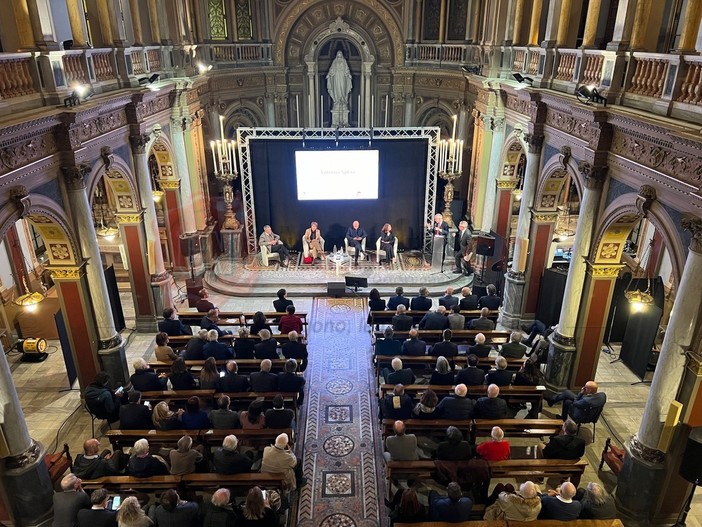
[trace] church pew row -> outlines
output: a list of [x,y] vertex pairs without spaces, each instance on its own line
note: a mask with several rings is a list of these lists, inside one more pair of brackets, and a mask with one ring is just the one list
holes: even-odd
[[[528,402],[532,403],[532,408],[541,409],[543,395],[546,390],[545,386],[502,386],[500,389],[500,397],[506,400],[511,404],[523,404]],[[431,388],[436,394],[439,399],[446,396],[455,394],[452,386],[438,385],[424,385],[414,384],[414,385],[404,385],[405,394],[409,395],[415,399],[419,400],[423,392]],[[468,386],[467,398],[475,398],[486,396],[487,386]],[[394,385],[390,384],[381,384],[378,397],[382,398],[386,394],[392,392]]]
[[[190,335],[182,335],[180,336],[169,336],[169,340],[168,345],[175,350],[185,348],[190,339],[195,338]],[[279,347],[288,342],[289,340],[288,334],[272,334],[272,338],[278,342]],[[237,335],[224,335],[217,340],[231,346],[233,345],[233,341],[237,338]],[[261,340],[259,335],[252,335],[248,337],[255,341]],[[304,343],[305,341],[304,335],[300,335],[298,341]]]
[[[370,325],[392,325],[392,317],[396,315],[396,311],[389,311],[371,311],[370,314],[371,321]],[[404,313],[413,317],[413,322],[417,325],[428,311],[408,310]],[[465,317],[466,321],[474,319],[480,318],[481,314],[481,310],[462,310],[460,313]],[[496,321],[499,315],[499,310],[490,310],[487,318],[493,321]]]
[[[247,373],[260,371],[260,367],[261,359],[235,359],[237,364],[239,373]],[[159,373],[169,373],[172,363],[153,360],[148,363],[149,367]],[[190,369],[192,374],[196,376],[199,375],[199,371],[204,366],[205,360],[187,360],[185,363],[186,367]],[[286,359],[273,359],[271,372],[281,371],[282,372],[287,361]],[[227,360],[218,360],[216,363],[220,371],[226,367]]]
[[[437,356],[414,356],[396,355],[403,361],[403,368],[409,368],[413,370],[418,370],[423,369],[434,370],[436,363]],[[390,363],[395,356],[374,355],[373,360],[375,368],[376,378],[379,376],[382,364]],[[526,358],[518,359],[507,359],[507,370],[514,371],[519,371],[525,363]],[[495,366],[495,358],[486,357],[478,359],[478,367],[486,371]],[[453,363],[461,368],[467,367],[467,355],[460,355],[450,359]]]
[[[588,464],[587,459],[573,460],[541,459],[510,459],[499,461],[489,461],[490,477],[494,479],[519,478],[558,478],[563,479],[568,478],[577,487]],[[431,460],[423,461],[387,461],[386,466],[387,488],[391,498],[392,486],[391,481],[401,479],[429,479],[435,470],[435,463]]]
[[293,442],[293,435],[291,427],[286,429],[262,429],[258,430],[244,429],[212,429],[190,430],[170,430],[166,431],[154,430],[109,430],[107,436],[115,451],[132,447],[135,442],[142,438],[146,438],[151,446],[175,447],[179,439],[185,435],[192,437],[195,444],[202,444],[206,446],[220,446],[224,438],[231,433],[241,441],[245,440],[249,444],[266,446],[273,443],[278,435],[282,433],[287,433],[292,446]]
[[[494,426],[499,426],[504,432],[506,438],[520,437],[537,438],[557,434],[562,427],[563,421],[559,419],[480,419],[462,420],[440,419],[431,420],[425,419],[409,419],[404,421],[408,433],[420,434],[424,433],[431,436],[443,436],[449,426],[454,426],[462,430],[468,429],[470,438],[474,441],[475,437],[489,437]],[[382,435],[384,439],[393,434],[394,419],[382,419]]]
[[[500,527],[563,527],[566,523],[556,520],[539,520],[528,522],[503,520],[497,521],[482,521],[467,521],[458,523],[438,522],[394,523],[394,527]],[[568,527],[623,527],[623,523],[618,519],[609,519],[607,520],[574,520],[567,523]]]
[[[219,326],[241,326],[250,327],[253,323],[254,312],[232,312],[220,311],[219,314],[220,321],[218,323]],[[207,313],[202,312],[184,311],[178,313],[178,318],[186,325],[195,326],[199,326],[202,319]],[[288,313],[270,312],[265,312],[264,314],[269,324],[273,326],[278,325],[281,317]],[[297,312],[294,314],[302,319],[303,329],[303,333],[305,333],[308,325],[307,312]]]
[[[512,332],[497,330],[490,331],[472,330],[457,330],[452,332],[451,342],[460,345],[473,345],[475,342],[475,337],[478,333],[482,333],[486,338],[486,344],[498,345],[508,343]],[[443,334],[442,330],[418,330],[418,339],[425,341],[429,345],[443,340]],[[393,338],[399,340],[409,339],[409,331],[394,331]],[[375,331],[374,334],[375,339],[381,339],[385,336],[382,331]]]
[[250,473],[231,475],[226,475],[215,473],[199,473],[180,476],[155,476],[144,478],[137,478],[130,476],[112,476],[82,481],[82,487],[86,490],[92,490],[100,488],[105,488],[111,491],[141,491],[145,492],[158,491],[184,487],[190,490],[197,490],[216,489],[222,487],[248,489],[254,486],[258,486],[265,489],[281,489],[283,482],[284,474],[270,473]]

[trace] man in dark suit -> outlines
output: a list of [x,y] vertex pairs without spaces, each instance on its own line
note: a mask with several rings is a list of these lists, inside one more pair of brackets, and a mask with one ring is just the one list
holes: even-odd
[[510,342],[501,346],[500,355],[506,358],[523,358],[527,350],[527,347],[521,343],[522,337],[522,333],[518,331],[511,332]]
[[427,311],[431,310],[433,304],[431,298],[428,297],[430,291],[425,287],[421,287],[419,290],[419,295],[413,298],[410,303],[410,310],[415,311]]
[[451,342],[452,332],[450,329],[445,329],[442,334],[443,340],[435,344],[431,349],[429,354],[433,356],[443,356],[449,359],[458,355],[458,347],[455,343]]
[[254,345],[254,354],[256,359],[269,359],[274,360],[279,358],[277,351],[278,344],[276,340],[271,337],[270,331],[266,329],[261,329],[259,332],[260,342]]
[[455,267],[454,274],[472,274],[472,268],[470,264],[470,261],[472,257],[472,235],[468,227],[467,221],[461,221],[458,226],[458,231],[455,236],[454,246],[455,256]]
[[288,359],[285,364],[284,372],[278,374],[278,382],[277,380],[278,391],[285,393],[290,392],[297,392],[298,394],[297,404],[301,405],[304,398],[304,389],[305,381],[304,377],[297,375],[297,362],[293,359]]
[[537,519],[552,520],[557,520],[567,522],[577,520],[580,516],[582,508],[582,503],[574,499],[576,492],[575,486],[569,482],[565,482],[559,487],[557,491],[552,490],[541,496],[541,510]]
[[468,386],[484,385],[485,375],[484,370],[477,368],[478,358],[474,353],[467,356],[467,367],[458,371],[455,377],[454,384],[464,384]]
[[141,403],[141,392],[133,389],[128,396],[129,404],[120,406],[120,429],[127,430],[151,430],[153,425],[150,407]]
[[276,313],[285,313],[287,307],[293,305],[293,301],[286,299],[287,290],[282,288],[277,291],[277,300],[273,300],[273,305]]
[[205,313],[212,309],[215,309],[216,306],[209,300],[209,293],[207,289],[203,287],[198,293],[199,298],[197,302],[195,307],[197,311],[201,313]]
[[459,484],[455,482],[450,482],[447,487],[447,496],[441,496],[433,489],[429,495],[429,509],[430,521],[435,522],[447,522],[456,523],[469,521],[471,518],[472,502],[470,498],[463,496]]
[[223,342],[218,341],[218,334],[215,329],[210,329],[207,334],[208,342],[203,348],[203,356],[206,360],[211,357],[217,360],[227,360],[233,358],[233,353],[230,347]]
[[478,299],[477,295],[473,295],[471,288],[467,287],[463,287],[461,291],[462,297],[459,303],[460,309],[463,311],[478,310]]
[[207,330],[201,328],[188,342],[182,356],[183,360],[204,360],[203,349],[207,342]]
[[418,339],[418,330],[413,328],[409,330],[409,339],[402,343],[401,352],[402,355],[415,356],[422,356],[426,355],[426,342]]
[[231,475],[251,472],[251,467],[252,463],[251,458],[237,451],[238,443],[238,438],[234,435],[229,435],[224,438],[222,448],[213,449],[213,468],[215,473]]
[[446,308],[443,306],[439,306],[436,311],[430,311],[426,313],[419,323],[419,329],[428,330],[443,330],[449,328],[449,322],[446,313]]
[[306,344],[299,342],[299,334],[295,331],[288,332],[288,342],[281,345],[281,352],[284,358],[292,358],[298,360],[298,367],[299,371],[304,372],[307,366],[308,353]]
[[508,407],[506,401],[503,399],[499,398],[499,386],[492,384],[487,387],[487,397],[480,397],[476,403],[475,408],[474,418],[487,419],[503,419],[509,417]]
[[485,384],[501,386],[508,386],[511,384],[514,373],[511,371],[507,370],[507,361],[504,357],[498,356],[495,361],[496,369],[490,370],[485,377]]
[[203,329],[209,330],[213,330],[217,331],[219,337],[221,337],[228,334],[232,334],[232,332],[227,330],[223,330],[216,324],[219,320],[219,309],[212,309],[201,319],[200,326]]
[[401,349],[401,342],[394,338],[394,333],[392,327],[386,327],[383,333],[384,337],[375,341],[375,356],[393,356],[400,355]]
[[473,354],[480,358],[484,358],[488,357],[493,348],[489,345],[485,344],[486,339],[485,334],[479,333],[475,335],[475,344],[468,347],[467,352],[469,354]]
[[381,419],[403,420],[410,419],[414,405],[412,398],[405,394],[404,384],[395,384],[392,394],[386,394],[380,402],[379,409]]
[[263,359],[260,364],[260,371],[251,373],[249,377],[250,391],[257,392],[270,392],[277,391],[278,383],[278,376],[270,372],[272,365],[271,361],[268,359]]
[[466,397],[467,393],[467,386],[464,384],[457,384],[454,389],[454,396],[444,397],[439,403],[436,410],[441,412],[442,418],[453,420],[467,420],[472,419],[474,411],[474,401]]
[[408,331],[412,328],[413,322],[413,317],[407,314],[405,305],[401,304],[397,306],[396,315],[393,316],[392,321],[392,327],[394,331]]
[[439,305],[444,307],[448,310],[452,309],[453,306],[459,303],[458,297],[453,296],[454,291],[454,287],[447,287],[446,291],[444,296],[439,298]]
[[391,311],[396,310],[399,305],[403,305],[408,309],[410,305],[410,301],[407,297],[403,297],[404,291],[403,287],[399,286],[395,290],[396,295],[389,298],[387,302],[387,310]]
[[362,249],[362,242],[367,236],[366,231],[360,227],[360,223],[358,220],[354,220],[351,227],[348,228],[346,234],[346,238],[349,248],[355,248],[354,261],[357,264],[360,255],[365,261],[366,256]]
[[226,365],[225,375],[217,380],[216,385],[216,391],[225,393],[230,392],[245,392],[249,391],[249,380],[247,376],[238,374],[238,364],[233,360],[229,360]]
[[484,331],[493,331],[495,328],[495,323],[487,318],[489,314],[488,308],[484,307],[481,310],[481,314],[480,318],[471,320],[469,325],[469,329],[472,329]]
[[294,411],[291,409],[286,409],[284,406],[284,400],[281,394],[277,394],[274,398],[272,402],[273,407],[265,412],[266,424],[266,428],[273,429],[277,429],[294,428]]
[[606,402],[606,395],[602,392],[598,392],[598,387],[596,381],[588,381],[577,395],[570,391],[566,390],[552,398],[546,400],[550,407],[559,401],[563,401],[563,405],[561,418],[565,420],[569,416],[577,423],[592,417],[594,413],[599,412]]
[[158,323],[158,328],[159,332],[164,332],[171,336],[192,335],[192,328],[182,323],[177,317],[175,309],[171,307],[168,307],[163,310],[163,320]]
[[396,357],[391,361],[392,371],[385,369],[384,376],[387,384],[398,384],[409,385],[414,384],[416,378],[411,368],[403,368],[403,364],[401,358]]
[[130,377],[130,381],[134,389],[141,392],[166,390],[167,378],[165,374],[157,375],[148,365],[144,359],[138,358],[133,362],[134,372]]
[[487,289],[487,296],[480,297],[478,301],[478,307],[482,309],[482,308],[486,307],[490,310],[496,310],[501,306],[502,300],[496,294],[496,288],[493,284],[489,284],[486,289]]
[[578,426],[572,419],[566,419],[563,424],[561,431],[558,435],[551,436],[548,444],[541,444],[537,446],[539,452],[544,459],[561,459],[574,460],[579,459],[584,455],[586,443],[584,439],[577,436]]

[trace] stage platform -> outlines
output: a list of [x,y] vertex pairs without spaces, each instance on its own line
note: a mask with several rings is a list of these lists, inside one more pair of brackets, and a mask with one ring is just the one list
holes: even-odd
[[366,296],[371,288],[377,288],[384,298],[392,294],[397,286],[403,286],[407,296],[416,296],[419,287],[425,286],[429,289],[431,296],[442,296],[449,285],[457,289],[472,284],[473,277],[454,274],[453,258],[447,256],[443,273],[432,273],[427,257],[418,252],[403,252],[398,255],[397,262],[393,264],[376,264],[375,255],[370,255],[370,261],[359,261],[358,266],[343,265],[337,277],[335,264],[328,260],[323,262],[318,260],[312,265],[301,264],[301,255],[292,253],[290,263],[287,269],[274,262],[268,267],[261,265],[260,256],[250,256],[243,261],[219,260],[211,271],[206,272],[204,279],[206,286],[212,290],[224,294],[235,296],[273,296],[280,287],[286,287],[289,296],[310,296],[327,295],[327,283],[332,282],[344,282],[344,276],[365,277],[368,281],[368,289],[359,290],[358,294]]

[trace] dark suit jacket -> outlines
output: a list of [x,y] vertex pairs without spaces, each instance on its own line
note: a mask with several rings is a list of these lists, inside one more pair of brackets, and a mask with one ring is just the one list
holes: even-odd
[[541,499],[542,507],[538,517],[540,519],[547,519],[558,520],[566,522],[576,520],[579,518],[582,507],[581,503],[575,500],[570,503],[564,503],[554,496],[542,495]]
[[277,299],[273,301],[273,305],[276,312],[279,313],[286,313],[286,309],[288,305],[293,305],[293,301],[288,299],[283,298],[285,299]]
[[506,358],[523,358],[527,350],[526,346],[520,343],[516,342],[510,342],[503,345],[502,346],[499,354]]
[[[454,379],[454,372],[450,371],[444,374],[434,370],[431,375],[429,384],[432,385],[452,386]],[[439,410],[437,407],[437,412]]]
[[271,338],[266,341],[262,341],[254,345],[254,354],[256,359],[270,359],[272,360],[280,358],[277,353],[277,341]]
[[434,330],[441,330],[449,328],[449,322],[447,316],[437,312],[427,312],[419,323],[419,329]]
[[395,397],[392,393],[384,396],[381,402],[380,409],[381,416],[386,419],[403,420],[408,419],[412,417],[413,402],[411,397],[406,394],[399,397],[397,408],[395,408]]
[[214,304],[208,300],[204,298],[200,298],[196,303],[195,309],[196,308],[198,312],[202,313],[206,313],[211,310],[215,308]]
[[474,401],[466,397],[451,396],[445,397],[439,402],[438,409],[442,412],[441,416],[445,419],[457,420],[472,419],[474,411]]
[[135,390],[142,392],[147,391],[156,391],[165,390],[166,383],[166,379],[160,379],[156,373],[153,370],[150,369],[146,370],[138,370],[130,376],[130,380]]
[[217,331],[219,338],[228,333],[223,330],[215,323],[205,316],[200,320],[200,325],[201,329],[209,330],[213,329]]
[[406,297],[399,295],[401,296],[393,296],[388,299],[387,304],[387,310],[396,310],[400,304],[405,305],[409,309],[410,304],[410,300]]
[[465,367],[456,374],[454,382],[456,385],[461,383],[470,386],[483,385],[485,380],[485,373],[482,369],[475,367]]
[[432,221],[432,227],[431,229],[432,235],[439,235],[445,238],[448,236],[449,231],[449,227],[447,222],[443,221],[438,225],[439,232],[437,232],[437,223],[434,221]]
[[283,372],[278,374],[277,389],[280,392],[298,392],[299,396],[298,402],[299,400],[300,402],[304,394],[304,389],[305,381],[304,377],[297,375],[293,373]]
[[454,357],[458,355],[458,345],[452,342],[442,341],[435,344],[432,347],[429,354],[433,356],[443,356],[447,358]]
[[229,475],[234,474],[251,472],[252,461],[249,457],[238,452],[225,450],[221,448],[216,448],[213,453],[213,461],[214,471],[221,474],[225,474]]
[[462,297],[459,303],[461,310],[478,310],[478,299],[477,295],[470,295],[466,297]]
[[223,377],[219,378],[216,383],[216,390],[219,392],[247,392],[249,389],[249,381],[246,375],[228,373]]
[[207,342],[198,337],[194,337],[189,340],[186,346],[184,353],[181,357],[185,360],[204,360],[203,351],[204,346]]
[[249,377],[250,391],[257,392],[270,392],[277,391],[278,381],[277,375],[269,372],[259,372],[252,372]]
[[458,443],[451,443],[448,441],[443,441],[438,444],[436,455],[436,459],[447,461],[460,461],[470,459],[473,455],[472,449],[470,443],[467,441],[461,441]]
[[413,317],[405,314],[397,315],[392,317],[392,324],[393,330],[398,331],[408,331],[412,328],[413,322]]
[[498,386],[507,386],[511,384],[512,379],[514,375],[514,372],[507,370],[490,370],[487,374],[485,378],[485,384],[495,384]]
[[388,384],[401,384],[405,385],[414,384],[416,378],[411,368],[404,368],[393,372],[389,374],[386,380]]
[[500,298],[496,295],[487,295],[482,297],[478,301],[478,307],[481,308],[486,307],[490,310],[494,310],[498,309],[502,302]]
[[159,332],[166,332],[169,336],[192,335],[192,329],[184,324],[178,319],[164,319],[158,323]]
[[440,298],[439,299],[439,304],[440,306],[444,306],[448,309],[447,310],[452,308],[452,306],[456,305],[460,302],[459,301],[458,297],[451,295],[452,296],[446,295]]
[[253,339],[245,338],[237,338],[234,342],[234,346],[233,348],[236,359],[254,359],[254,350],[255,342]]
[[584,440],[578,436],[560,435],[555,435],[550,438],[549,442],[544,448],[543,453],[543,457],[547,459],[580,459],[584,454],[586,445]]
[[488,357],[491,350],[493,349],[492,346],[485,344],[480,345],[476,344],[472,346],[469,346],[466,353],[469,355],[474,353],[477,357],[482,358]]
[[279,409],[270,408],[265,413],[266,428],[273,429],[282,429],[291,427],[294,416],[293,410],[285,408]]
[[430,521],[441,522],[449,522],[453,523],[469,521],[471,519],[472,501],[466,497],[461,497],[456,503],[448,497],[439,495],[436,491],[432,490],[429,495],[430,517]]
[[473,329],[483,331],[493,331],[495,328],[495,323],[487,318],[481,318],[471,320],[469,325],[469,329]]
[[298,362],[298,367],[299,371],[304,372],[307,366],[308,353],[306,344],[299,342],[295,342],[289,341],[281,345],[281,351],[284,358],[295,358]]
[[222,342],[208,342],[203,348],[203,355],[205,359],[212,357],[216,360],[227,360],[233,358],[233,354],[231,350],[227,345]]
[[476,403],[474,418],[487,419],[503,419],[508,417],[508,409],[506,401],[498,397],[492,399],[488,397],[480,397]]
[[433,303],[430,297],[426,297],[418,296],[413,298],[410,302],[410,309],[414,311],[427,311],[431,310]]
[[606,404],[606,394],[603,392],[598,392],[591,395],[578,394],[578,395],[571,405],[569,414],[577,423],[592,417],[593,413],[598,411]]
[[120,429],[129,430],[149,430],[153,428],[153,424],[149,408],[142,404],[131,403],[120,407]]
[[352,226],[347,229],[346,235],[346,239],[351,243],[355,237],[366,238],[367,234],[365,230],[361,227],[355,230]]
[[426,342],[422,340],[416,339],[410,339],[402,342],[401,353],[402,355],[415,356],[421,356],[426,355]]
[[378,339],[375,344],[375,355],[386,356],[393,356],[400,355],[401,351],[401,342],[395,339],[384,339]]

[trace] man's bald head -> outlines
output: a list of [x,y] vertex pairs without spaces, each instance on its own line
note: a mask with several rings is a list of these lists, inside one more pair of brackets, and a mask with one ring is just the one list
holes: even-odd
[[576,487],[570,482],[564,482],[560,488],[560,494],[562,498],[567,499],[573,499],[576,494]]
[[490,384],[487,389],[487,396],[490,398],[494,398],[498,397],[500,392],[499,387],[495,384]]
[[520,494],[525,498],[530,499],[536,497],[537,493],[538,493],[536,485],[531,481],[525,481],[520,487]]
[[584,387],[587,394],[593,394],[597,392],[598,390],[598,386],[596,382],[594,381],[590,381],[586,382]]
[[418,337],[418,330],[415,328],[411,328],[413,329],[410,329],[408,334],[411,339],[414,339]]
[[489,310],[487,307],[483,307],[481,310],[481,317],[486,319],[489,314]]
[[405,433],[406,427],[403,421],[399,420],[396,420],[393,426],[393,429],[395,433],[395,435],[404,435]]
[[85,456],[90,456],[95,455],[99,453],[100,445],[99,440],[92,438],[85,441],[83,447]]
[[486,339],[485,335],[481,333],[477,333],[479,334],[476,334],[475,339],[476,344],[477,344],[481,345],[485,343]]

